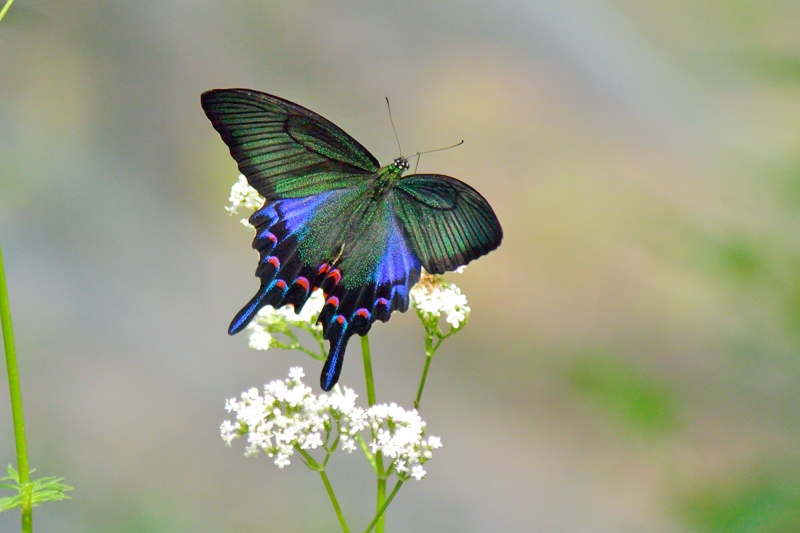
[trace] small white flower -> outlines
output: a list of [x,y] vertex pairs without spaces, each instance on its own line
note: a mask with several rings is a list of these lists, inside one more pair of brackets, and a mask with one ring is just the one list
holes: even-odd
[[432,320],[444,315],[446,321],[454,329],[458,329],[467,321],[470,311],[466,297],[456,285],[446,282],[439,276],[434,276],[424,273],[419,283],[413,287],[410,293],[414,305],[418,312],[424,319]]
[[273,339],[273,337],[267,330],[260,328],[253,328],[253,330],[249,332],[249,347],[256,350],[268,350]]
[[308,438],[306,438],[302,446],[303,449],[314,449],[323,446],[323,442],[319,433],[315,432],[315,433],[310,434]]
[[232,422],[225,420],[222,425],[220,429],[222,438],[226,443],[226,445],[230,447],[233,439],[236,438],[238,432],[236,427]]
[[289,456],[285,454],[281,453],[279,453],[273,462],[281,469],[290,464]]
[[354,440],[350,438],[342,438],[341,445],[341,449],[347,453],[351,453],[356,450],[356,444]]
[[240,174],[237,181],[231,188],[229,199],[231,205],[225,208],[230,214],[236,214],[241,207],[249,210],[258,210],[264,203],[264,199],[254,188],[250,186],[245,176]]

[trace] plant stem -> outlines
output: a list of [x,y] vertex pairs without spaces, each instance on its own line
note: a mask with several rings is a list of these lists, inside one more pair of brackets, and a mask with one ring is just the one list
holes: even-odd
[[[2,329],[8,376],[17,458],[17,468],[19,475],[20,486],[25,487],[29,484],[29,469],[20,380],[15,348],[7,287],[2,254],[2,250],[0,247],[0,320]],[[29,490],[22,506],[22,531],[28,533],[33,531],[31,494]],[[0,12],[0,19],[9,6],[7,2],[3,12]]]
[[[386,502],[386,477],[383,462],[383,455],[377,452],[374,457],[375,461],[375,468],[377,479],[376,512],[376,521],[375,528],[377,533],[383,533],[385,525],[385,516],[381,511]],[[375,405],[376,398],[371,360],[369,341],[368,336],[365,335],[361,337],[362,354],[365,376],[368,401],[370,406]]]
[[396,495],[403,484],[403,480],[399,480],[396,484],[391,493],[370,524],[366,527],[365,533],[369,533],[377,524],[380,519],[382,519],[386,509],[392,501]]
[[335,492],[325,471],[325,467],[330,457],[331,452],[329,450],[322,464],[316,461],[307,451],[302,449],[298,444],[293,447],[304,459],[308,467],[313,470],[319,472],[329,498],[333,506],[343,532],[349,533],[349,528],[343,513],[336,497]]
[[425,350],[426,358],[416,398],[414,404],[415,409],[419,410],[423,391],[425,386],[428,373],[433,356],[441,343],[441,338],[434,347],[433,340],[433,333],[430,329],[426,327],[425,346]]
[[335,511],[343,532],[348,533],[350,531],[348,527],[342,511],[328,477],[324,469],[320,469],[319,472],[324,485]]
[[15,0],[7,0],[5,4],[0,12],[0,21],[3,21],[2,20],[10,8],[14,1]]
[[[384,511],[387,504],[386,495],[386,479],[384,475],[380,475],[378,478],[376,505],[376,517],[377,521],[375,525],[376,533],[384,533],[385,523],[385,515]],[[382,454],[378,453],[376,457],[380,469],[383,470]]]
[[370,407],[376,403],[376,398],[371,360],[369,340],[367,335],[363,335],[361,339],[362,356],[365,374],[368,403]]

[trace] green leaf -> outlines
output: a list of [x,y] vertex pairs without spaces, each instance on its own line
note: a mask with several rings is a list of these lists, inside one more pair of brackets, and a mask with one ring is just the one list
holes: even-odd
[[12,484],[2,484],[0,487],[18,491],[16,495],[0,498],[0,512],[23,506],[28,500],[31,506],[35,506],[48,501],[58,501],[70,498],[66,494],[67,491],[75,490],[70,486],[60,482],[65,478],[52,477],[52,476],[40,478],[23,485],[20,484],[19,475],[13,467],[9,466],[8,471],[9,475],[1,479],[0,481],[12,481]]

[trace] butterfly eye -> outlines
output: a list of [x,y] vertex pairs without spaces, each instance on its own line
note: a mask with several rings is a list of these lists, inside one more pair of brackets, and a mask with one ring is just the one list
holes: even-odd
[[394,166],[402,171],[401,172],[405,171],[409,169],[409,165],[408,160],[402,157],[397,157],[393,162],[393,166]]

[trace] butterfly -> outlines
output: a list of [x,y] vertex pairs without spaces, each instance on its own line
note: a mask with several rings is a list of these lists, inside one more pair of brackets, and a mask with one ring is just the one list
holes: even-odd
[[264,205],[248,219],[257,231],[252,246],[261,255],[256,274],[262,284],[253,298],[239,311],[228,328],[231,336],[245,328],[262,307],[292,305],[298,312],[315,289],[323,290],[325,303],[317,319],[330,346],[320,380],[321,389],[329,391],[338,381],[348,340],[354,334],[365,335],[376,320],[386,322],[394,311],[406,312],[409,305],[409,291],[419,279],[422,268],[433,275],[453,270],[499,247],[503,231],[491,206],[476,190],[455,178],[434,174],[402,175],[409,167],[408,159],[400,156],[384,168],[368,150],[333,123],[310,110],[279,97],[248,89],[218,89],[202,93],[201,105],[251,186],[265,198]]

